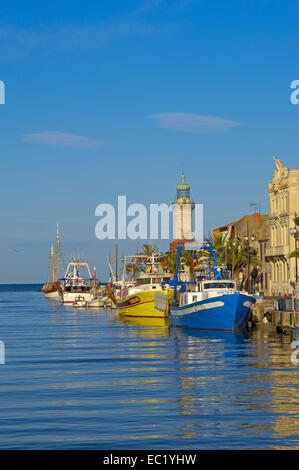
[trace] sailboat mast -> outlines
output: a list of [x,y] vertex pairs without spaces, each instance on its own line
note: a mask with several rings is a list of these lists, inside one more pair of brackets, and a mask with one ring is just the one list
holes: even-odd
[[57,229],[56,246],[56,253],[57,271],[57,280],[61,279],[60,278],[60,265],[61,261],[60,256],[60,243],[59,228],[59,224],[57,224]]
[[55,275],[54,258],[54,254],[53,243],[51,247],[50,262],[50,281],[53,282],[55,281]]
[[54,254],[53,243],[50,250],[49,267],[48,283],[49,282],[54,282],[55,280],[55,271],[54,258]]
[[118,264],[118,245],[116,242],[116,253],[115,268],[115,281],[117,281]]
[[96,267],[94,267],[94,275],[93,273],[94,281],[94,298],[97,299],[97,289],[96,274]]

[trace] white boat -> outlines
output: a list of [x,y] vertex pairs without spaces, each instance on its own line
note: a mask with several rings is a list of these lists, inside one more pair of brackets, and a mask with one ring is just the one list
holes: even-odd
[[112,300],[109,298],[107,297],[103,299],[105,309],[106,308],[112,308],[113,304]]
[[[59,292],[59,298],[62,303],[67,304],[73,304],[79,295],[84,298],[87,302],[91,301],[93,297],[91,282],[91,274],[87,259],[73,258],[69,263],[63,279],[62,280],[62,287]],[[81,276],[81,271],[85,271],[85,277]]]
[[76,297],[74,302],[73,305],[74,308],[86,308],[88,304],[84,297],[80,295]]
[[51,290],[44,291],[45,296],[47,299],[54,300],[59,300],[59,295],[58,288],[54,287],[56,286],[51,286]]
[[93,281],[94,279],[93,290],[93,294],[92,299],[88,302],[87,306],[91,308],[100,308],[104,307],[104,303],[102,299],[100,298],[98,298],[98,289],[96,277],[96,268],[94,268]]
[[87,306],[91,308],[103,308],[104,306],[104,302],[100,299],[92,299],[92,300],[88,302]]

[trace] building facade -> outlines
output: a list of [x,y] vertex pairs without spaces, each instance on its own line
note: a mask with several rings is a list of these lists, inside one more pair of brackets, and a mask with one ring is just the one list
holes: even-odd
[[259,268],[254,270],[250,264],[250,256],[249,259],[249,271],[247,266],[242,269],[239,274],[240,278],[239,280],[242,287],[251,291],[256,290],[265,296],[269,296],[269,291],[270,273],[269,266],[266,261],[266,250],[268,246],[270,237],[269,226],[269,219],[267,214],[254,213],[252,214],[243,216],[242,218],[236,221],[232,222],[213,230],[213,235],[220,235],[228,240],[230,239],[234,239],[243,241],[244,247],[253,248],[256,250],[259,260]]
[[290,294],[294,291],[296,280],[298,276],[297,258],[289,258],[290,253],[295,250],[296,243],[295,238],[290,231],[295,225],[294,220],[296,215],[299,216],[299,168],[286,168],[279,159],[274,158],[275,168],[273,177],[268,186],[269,206],[270,245],[266,250],[266,257],[267,261],[270,265],[270,295],[278,296],[286,294]]

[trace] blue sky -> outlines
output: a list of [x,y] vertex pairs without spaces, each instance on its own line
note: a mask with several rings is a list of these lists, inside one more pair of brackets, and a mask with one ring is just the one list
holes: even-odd
[[[56,222],[60,225],[65,260],[79,248],[102,278],[107,277],[106,255],[114,252],[114,242],[96,240],[94,229],[97,220],[94,214],[96,206],[103,202],[115,204],[118,195],[126,194],[128,203],[139,202],[144,204],[173,201],[180,172],[183,167],[195,201],[204,204],[204,232],[249,213],[249,202],[261,204],[262,212],[268,212],[267,185],[273,174],[273,156],[277,156],[289,167],[299,167],[298,125],[299,107],[290,103],[290,83],[299,77],[298,45],[299,33],[299,1],[255,0],[222,1],[200,0],[121,0],[29,2],[2,2],[0,13],[0,78],[6,85],[5,105],[0,105],[1,181],[0,282],[43,282],[47,274],[49,246],[55,239]],[[120,242],[119,251],[129,253],[143,244],[139,242]]]

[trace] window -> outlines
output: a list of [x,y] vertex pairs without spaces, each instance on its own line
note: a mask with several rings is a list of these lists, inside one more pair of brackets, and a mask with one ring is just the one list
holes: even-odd
[[204,284],[204,289],[234,289],[235,287],[235,283],[233,282],[210,282]]
[[149,278],[143,278],[141,279],[137,279],[136,285],[138,286],[142,285],[149,284],[151,283],[151,279]]

